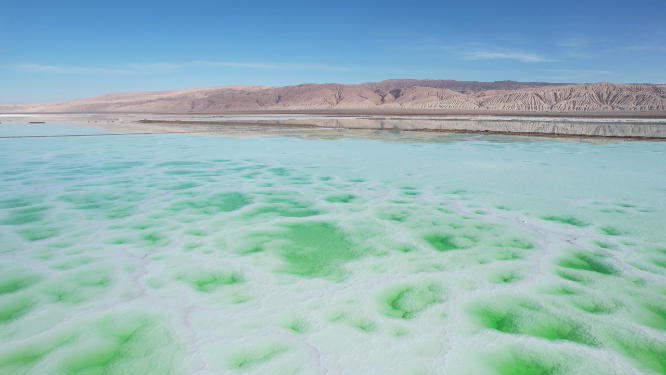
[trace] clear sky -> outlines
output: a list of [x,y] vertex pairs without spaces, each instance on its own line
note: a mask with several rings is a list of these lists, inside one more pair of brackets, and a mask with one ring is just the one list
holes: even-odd
[[305,83],[360,83],[395,78],[444,79],[487,81],[507,80],[581,83],[607,81],[622,83],[666,83],[666,0],[463,1],[346,1],[266,1],[262,0],[230,1],[142,1],[0,0],[0,103],[21,103],[65,100],[117,92],[177,89],[237,84],[286,85]]

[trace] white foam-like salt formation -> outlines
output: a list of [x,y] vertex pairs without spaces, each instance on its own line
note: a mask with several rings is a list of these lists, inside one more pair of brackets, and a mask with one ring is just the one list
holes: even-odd
[[[500,137],[435,135],[429,140],[379,132],[364,139],[347,138],[318,140],[315,132],[308,132],[308,140],[285,137],[240,139],[183,135],[0,139],[0,374],[544,374],[666,374],[666,160],[664,143],[632,142],[603,145]],[[81,128],[63,126],[19,127],[2,125],[0,132],[29,135],[31,128],[65,135]]]

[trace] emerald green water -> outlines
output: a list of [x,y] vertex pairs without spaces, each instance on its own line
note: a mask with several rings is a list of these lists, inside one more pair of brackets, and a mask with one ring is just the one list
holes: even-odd
[[[268,137],[238,138],[227,136],[162,135],[0,139],[0,374],[609,374],[666,374],[666,142],[632,142],[601,144],[501,136],[432,135],[395,132],[343,132],[291,130]],[[109,133],[91,128],[50,125],[0,125],[0,136]]]

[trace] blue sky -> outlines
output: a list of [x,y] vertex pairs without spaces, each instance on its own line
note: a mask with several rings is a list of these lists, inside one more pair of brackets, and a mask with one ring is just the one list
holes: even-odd
[[581,83],[605,81],[624,83],[638,82],[666,83],[666,0],[604,1],[433,1],[200,1],[103,1],[0,0],[0,103],[21,103],[65,100],[117,92],[151,91],[237,84],[286,85],[305,83],[359,83],[394,78],[441,79],[485,81],[507,80]]

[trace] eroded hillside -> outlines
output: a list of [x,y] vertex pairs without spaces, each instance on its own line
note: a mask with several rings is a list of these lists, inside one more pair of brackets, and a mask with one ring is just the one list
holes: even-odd
[[355,85],[331,84],[307,84],[279,87],[257,86],[232,86],[152,92],[116,93],[90,98],[54,103],[10,105],[0,105],[0,112],[8,113],[29,112],[212,112],[237,111],[378,108],[534,111],[666,111],[666,85],[598,83],[561,85],[540,83],[523,83],[510,81],[492,82],[466,82],[446,80],[388,80],[380,82]]

